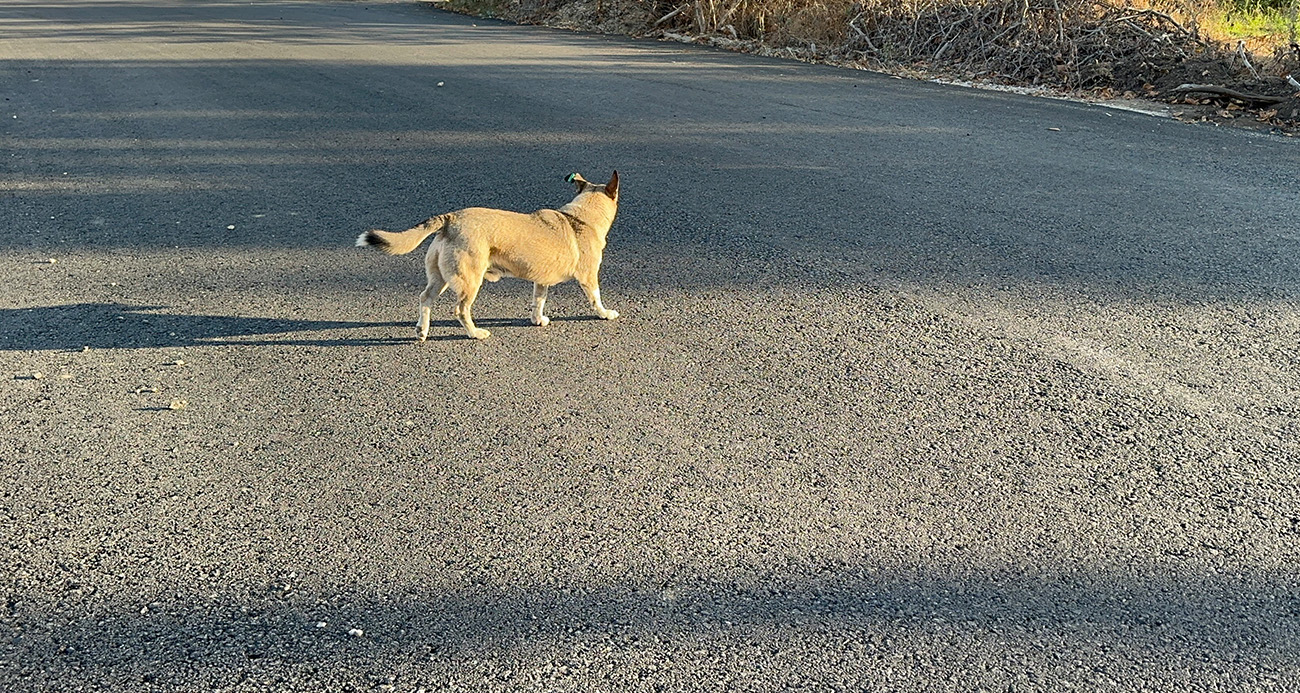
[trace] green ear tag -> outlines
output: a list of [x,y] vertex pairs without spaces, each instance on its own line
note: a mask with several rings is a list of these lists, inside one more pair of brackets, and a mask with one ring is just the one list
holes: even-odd
[[566,177],[565,181],[571,183],[572,183],[578,175],[577,173],[571,173]]

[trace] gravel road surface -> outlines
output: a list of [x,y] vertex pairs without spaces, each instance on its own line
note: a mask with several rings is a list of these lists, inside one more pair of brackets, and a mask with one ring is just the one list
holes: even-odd
[[[767,691],[1300,690],[1300,194],[1300,151],[1294,141],[1052,101],[698,49],[471,20],[410,1],[6,0],[0,10],[0,683],[4,691]],[[487,287],[474,312],[492,338],[466,340],[443,299],[429,343],[413,342],[421,256],[388,257],[351,244],[365,228],[405,228],[433,214],[475,204],[526,211],[567,202],[571,171],[600,181],[619,169],[624,203],[605,254],[602,294],[619,321],[593,320],[576,284],[552,291],[549,328],[528,325],[529,285],[510,279]]]

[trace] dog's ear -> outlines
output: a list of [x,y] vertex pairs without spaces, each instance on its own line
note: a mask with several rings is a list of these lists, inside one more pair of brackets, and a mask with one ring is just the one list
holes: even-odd
[[611,198],[617,200],[618,192],[618,183],[619,183],[617,171],[615,169],[610,179],[604,187],[604,192]]
[[568,175],[565,180],[575,185],[577,191],[580,192],[584,189],[584,187],[588,182],[580,174],[575,172]]

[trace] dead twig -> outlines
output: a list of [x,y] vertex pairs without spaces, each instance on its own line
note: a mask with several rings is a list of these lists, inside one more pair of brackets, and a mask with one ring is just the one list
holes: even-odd
[[1185,27],[1173,17],[1167,13],[1152,9],[1139,9],[1131,7],[1122,7],[1101,2],[1098,5],[1109,9],[1115,12],[1123,12],[1127,13],[1124,18],[1141,17],[1139,16],[1154,17],[1160,19],[1168,23],[1178,30],[1183,35],[1200,41],[1199,37],[1197,33],[1189,30]]
[[1004,29],[989,40],[989,43],[996,44],[1000,39],[1023,26],[1023,20],[1019,20]]
[[1152,9],[1147,9],[1142,11],[1149,16],[1157,17],[1167,22],[1177,29],[1179,32],[1188,37],[1196,38],[1196,34],[1187,29],[1169,14]]
[[1139,26],[1130,19],[1128,18],[1122,18],[1116,21],[1123,23],[1135,31],[1147,38],[1155,41],[1155,36]]
[[679,6],[656,21],[652,26],[652,28],[656,28],[680,14],[690,6],[689,4],[684,4]]
[[1278,97],[1246,93],[1216,85],[1182,84],[1171,91],[1178,93],[1204,93],[1224,96],[1247,103],[1267,105],[1275,104],[1284,101],[1285,97]]
[[866,45],[869,50],[873,53],[879,53],[879,50],[871,40],[869,36],[856,24],[864,16],[865,12],[861,12],[848,21],[848,25]]
[[[956,40],[955,36],[960,28],[967,20],[972,18],[973,15],[967,14],[956,21],[946,28],[943,36],[938,40],[941,44],[939,48],[934,54],[932,60],[936,62],[940,61],[945,53],[950,49]],[[955,37],[950,40],[950,36]]]
[[[728,25],[729,21],[734,13],[741,8],[744,4],[743,0],[732,5],[721,18],[717,20],[716,24],[721,29],[725,29],[724,25]],[[735,31],[733,26],[732,32],[734,35]]]
[[1256,81],[1260,79],[1259,75],[1250,61],[1247,54],[1244,40],[1239,40],[1237,46],[1236,53],[1245,66],[1250,72]]

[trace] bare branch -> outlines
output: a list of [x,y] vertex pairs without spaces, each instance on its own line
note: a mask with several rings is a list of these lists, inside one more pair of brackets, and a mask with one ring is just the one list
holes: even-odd
[[665,15],[655,22],[652,26],[652,28],[656,28],[680,14],[690,6],[689,4],[683,4]]
[[1278,97],[1263,95],[1251,94],[1216,85],[1182,84],[1171,91],[1179,93],[1205,93],[1229,97],[1243,102],[1267,105],[1279,103],[1285,100],[1285,97]]

